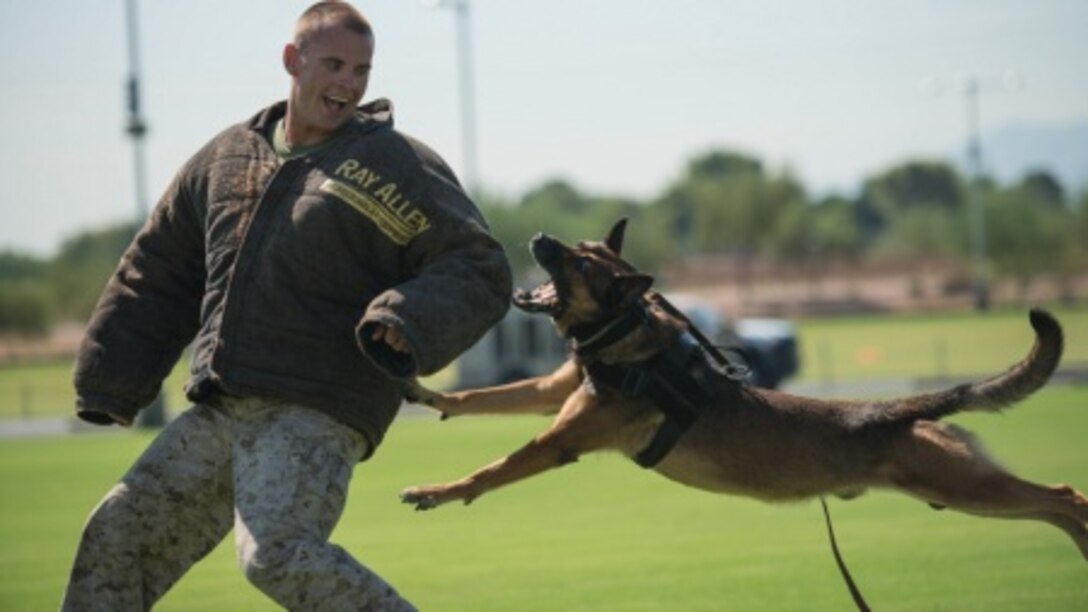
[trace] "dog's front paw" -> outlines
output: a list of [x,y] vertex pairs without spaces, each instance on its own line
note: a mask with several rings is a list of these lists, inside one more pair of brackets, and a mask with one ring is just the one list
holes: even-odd
[[404,394],[404,398],[409,402],[429,407],[439,412],[441,420],[445,420],[451,416],[446,408],[449,404],[448,398],[445,394],[431,390],[421,385],[414,379],[408,386]]
[[405,399],[410,402],[434,407],[441,394],[431,390],[421,385],[417,380],[413,379],[406,387],[404,393]]
[[435,508],[441,503],[435,494],[422,487],[417,487],[404,490],[400,494],[400,498],[403,503],[414,505],[416,511],[423,511]]

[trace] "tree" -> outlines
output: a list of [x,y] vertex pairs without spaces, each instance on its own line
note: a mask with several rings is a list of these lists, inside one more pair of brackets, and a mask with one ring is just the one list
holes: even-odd
[[803,206],[805,201],[804,189],[794,178],[786,174],[768,177],[759,161],[738,153],[715,151],[694,159],[689,163],[686,175],[671,187],[653,206],[659,210],[657,218],[664,218],[677,243],[679,254],[694,252],[722,252],[748,256],[773,250],[775,226],[789,207]]
[[855,260],[862,254],[861,233],[854,221],[855,217],[853,203],[839,196],[830,196],[814,204],[803,207],[791,207],[777,224],[774,239],[774,250],[778,258],[788,261],[801,262],[816,260],[822,262]]
[[954,215],[947,211],[931,207],[920,207],[897,212],[889,217],[889,225],[872,247],[871,252],[875,257],[888,259],[907,260],[963,257],[967,251],[966,245],[967,235],[966,221],[962,215]]
[[1033,279],[1043,275],[1056,273],[1064,276],[1075,270],[1077,257],[1076,240],[1076,220],[1073,214],[1063,206],[1058,206],[1045,194],[1022,185],[996,194],[988,204],[987,211],[989,256],[997,272],[1016,278],[1025,294]]
[[[615,221],[621,217],[638,218],[645,208],[633,201],[614,197],[586,196],[569,183],[555,178],[529,191],[516,203],[494,196],[480,197],[481,208],[495,235],[505,248],[516,278],[537,273],[527,246],[532,237],[539,232],[545,232],[567,241],[602,238]],[[640,226],[638,231],[647,243],[628,241],[632,248],[624,253],[637,265],[653,266],[657,241]]]
[[699,209],[708,209],[707,200],[713,201],[719,195],[713,193],[714,186],[737,178],[754,176],[761,179],[763,174],[762,162],[740,153],[728,151],[711,151],[689,161],[684,175],[675,183],[667,189],[665,193],[653,206],[659,212],[656,216],[665,222],[664,228],[674,237],[674,258],[699,249],[696,238],[697,229],[702,221]]
[[121,256],[135,234],[136,228],[133,223],[121,223],[102,229],[82,233],[65,240],[58,254],[50,263],[47,277],[56,314],[63,319],[84,320],[88,318],[105,284],[116,268]]
[[837,196],[831,196],[811,205],[788,208],[776,225],[776,230],[773,238],[775,257],[805,269],[813,291],[816,295],[823,295],[822,282],[826,267],[837,262],[854,262],[861,256],[863,249],[860,232],[855,220],[854,203]]
[[1029,173],[1021,180],[1019,188],[1041,203],[1044,203],[1053,207],[1063,207],[1066,201],[1065,190],[1059,180],[1052,174],[1044,170],[1037,170]]
[[30,280],[37,280],[43,277],[48,266],[46,261],[30,256],[4,250],[0,255],[0,281],[5,284]]
[[689,162],[687,174],[689,179],[721,179],[737,176],[754,175],[759,176],[763,175],[763,164],[759,160],[739,152],[718,150],[709,152],[694,158]]
[[52,311],[45,280],[48,262],[36,258],[7,251],[0,253],[0,335],[40,335],[47,331],[52,321]]
[[918,208],[931,208],[941,210],[951,215],[959,215],[966,205],[966,193],[963,183],[955,169],[945,162],[925,161],[910,161],[893,167],[864,182],[858,205],[858,221],[868,242],[874,243],[882,232],[889,228],[897,214]]
[[52,315],[46,288],[40,283],[0,284],[0,335],[37,336],[47,332],[52,322]]

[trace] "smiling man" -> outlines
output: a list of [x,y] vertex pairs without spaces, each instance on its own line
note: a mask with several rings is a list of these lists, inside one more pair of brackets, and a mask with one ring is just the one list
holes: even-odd
[[505,255],[451,171],[431,149],[393,128],[392,105],[381,99],[359,106],[367,87],[376,42],[369,22],[345,2],[320,2],[303,13],[282,59],[291,81],[289,98],[218,134],[184,165],[125,254],[92,316],[75,365],[76,416],[91,423],[129,425],[156,394],[186,346],[193,347],[187,395],[194,405],[171,422],[95,509],[83,530],[62,608],[68,610],[146,610],[233,529],[239,563],[249,581],[284,608],[295,610],[412,610],[412,606],[382,578],[328,539],[342,512],[354,467],[376,451],[414,376],[436,372],[473,343],[507,311],[512,283]]
[[365,20],[355,18],[345,5],[341,5],[338,12],[315,10],[308,11],[298,22],[293,42],[286,45],[283,54],[283,63],[292,81],[286,116],[282,123],[283,134],[289,146],[314,146],[326,140],[350,119],[367,88],[375,44],[373,33]]

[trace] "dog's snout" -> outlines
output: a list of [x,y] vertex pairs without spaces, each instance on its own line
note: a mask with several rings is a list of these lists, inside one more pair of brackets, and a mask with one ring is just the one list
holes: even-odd
[[559,257],[562,251],[559,241],[549,235],[542,233],[537,233],[530,242],[530,250],[537,262],[543,265],[553,262]]

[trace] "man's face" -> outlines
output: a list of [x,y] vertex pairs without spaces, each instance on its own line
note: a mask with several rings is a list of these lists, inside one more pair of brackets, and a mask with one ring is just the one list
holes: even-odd
[[289,43],[284,51],[284,64],[292,79],[287,120],[287,135],[291,144],[304,146],[315,144],[325,139],[351,117],[364,94],[368,83],[375,43],[371,36],[362,35],[342,27],[324,28],[311,37],[301,48]]

